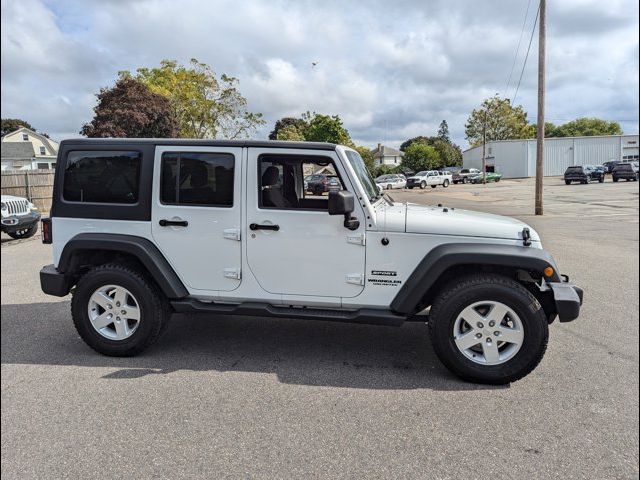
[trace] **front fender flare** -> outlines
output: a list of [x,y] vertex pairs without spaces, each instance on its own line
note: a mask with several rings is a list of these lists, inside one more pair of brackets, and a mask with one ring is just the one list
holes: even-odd
[[541,249],[509,245],[473,243],[452,243],[438,246],[431,250],[418,265],[403,285],[391,303],[392,311],[403,314],[412,314],[416,312],[423,298],[436,283],[443,273],[450,268],[461,265],[494,266],[507,267],[527,270],[541,273],[547,267],[553,267],[554,275],[548,278],[549,281],[560,282],[560,276],[555,262],[549,253]]

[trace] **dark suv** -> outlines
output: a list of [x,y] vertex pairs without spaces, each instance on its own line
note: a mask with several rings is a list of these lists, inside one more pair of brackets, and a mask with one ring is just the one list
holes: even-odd
[[582,184],[586,184],[592,181],[597,181],[600,183],[604,183],[604,172],[602,169],[598,169],[592,166],[586,165],[588,166],[572,166],[568,167],[564,174],[564,180],[567,185],[569,185],[573,182],[578,182]]
[[638,172],[632,163],[621,163],[616,165],[612,172],[613,181],[617,182],[622,179],[628,181],[637,181],[639,176]]
[[335,176],[324,174],[314,174],[309,176],[305,179],[306,183],[306,191],[313,193],[315,195],[321,195],[326,192],[333,191],[340,191],[342,188],[340,181],[337,176]]

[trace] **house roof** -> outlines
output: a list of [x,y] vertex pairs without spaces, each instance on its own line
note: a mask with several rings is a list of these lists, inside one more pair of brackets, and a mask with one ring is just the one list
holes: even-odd
[[21,127],[17,129],[2,136],[2,143],[11,143],[4,140],[8,135],[12,135],[21,132],[27,132],[31,135],[37,137],[46,147],[52,154],[53,156],[57,155],[58,149],[58,143],[35,131],[25,127]]
[[375,149],[373,150],[374,158],[378,158],[384,156],[404,156],[404,152],[384,145],[380,145]]
[[29,160],[35,156],[35,153],[31,142],[1,142],[1,156],[2,160]]

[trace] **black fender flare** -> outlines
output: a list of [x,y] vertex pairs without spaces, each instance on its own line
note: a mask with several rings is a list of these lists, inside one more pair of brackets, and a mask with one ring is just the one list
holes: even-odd
[[139,260],[166,296],[170,299],[178,299],[188,296],[188,291],[165,257],[151,241],[145,238],[131,235],[100,233],[81,233],[71,238],[66,244],[61,254],[57,267],[57,271],[66,275],[74,275],[74,257],[76,253],[84,251],[110,251],[126,253],[133,256]]
[[396,295],[391,304],[391,311],[403,314],[414,314],[423,298],[436,283],[442,274],[450,268],[460,265],[494,266],[507,267],[542,273],[546,267],[552,267],[554,271],[553,277],[547,277],[547,281],[560,282],[560,276],[555,262],[549,253],[541,249],[509,245],[474,243],[451,243],[437,246],[430,251],[417,266]]

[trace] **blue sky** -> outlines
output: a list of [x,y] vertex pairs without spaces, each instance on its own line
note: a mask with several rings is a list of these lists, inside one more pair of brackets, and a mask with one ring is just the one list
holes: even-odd
[[[77,136],[82,124],[90,120],[97,90],[112,85],[118,71],[156,65],[165,57],[186,63],[192,56],[211,65],[216,72],[237,76],[250,109],[264,113],[267,125],[255,133],[255,138],[265,138],[277,118],[309,111],[340,115],[356,142],[372,146],[379,142],[394,146],[415,135],[434,135],[442,118],[448,121],[453,138],[465,149],[464,124],[469,112],[487,97],[496,93],[513,97],[537,7],[536,0],[498,0],[478,2],[469,0],[395,1],[270,1],[126,0],[80,1],[2,0],[2,117],[20,117],[57,139]],[[638,2],[628,0],[567,0],[549,2],[547,119],[559,124],[581,116],[595,116],[620,122],[626,133],[638,133]],[[534,120],[536,101],[536,34],[517,99]],[[506,87],[524,22],[525,27],[510,86]]]

